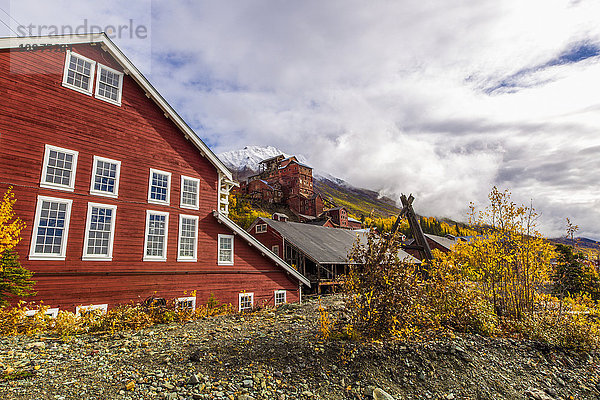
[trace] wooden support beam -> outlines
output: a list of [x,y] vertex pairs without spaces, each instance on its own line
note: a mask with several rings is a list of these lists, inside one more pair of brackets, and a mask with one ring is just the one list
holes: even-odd
[[397,231],[400,223],[405,216],[408,220],[412,235],[415,241],[415,245],[405,248],[412,248],[420,251],[423,259],[430,260],[434,258],[426,238],[423,232],[412,206],[414,199],[411,193],[408,198],[403,193],[401,196],[401,200],[403,207],[392,228],[391,234],[394,235]]

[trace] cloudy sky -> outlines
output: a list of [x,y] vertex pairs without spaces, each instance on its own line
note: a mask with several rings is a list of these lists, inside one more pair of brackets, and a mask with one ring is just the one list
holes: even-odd
[[597,0],[561,1],[554,0],[318,1],[114,1],[96,2],[0,0],[0,36],[16,35],[19,26],[70,25],[95,24],[102,27],[131,23],[148,28],[145,38],[122,35],[114,40],[216,153],[250,145],[273,145],[288,153],[305,155],[313,166],[357,185],[377,190],[397,199],[400,193],[414,193],[418,213],[464,219],[470,201],[483,205],[492,186],[511,190],[516,201],[533,205],[542,215],[538,223],[547,236],[563,236],[566,216],[580,226],[580,235],[600,239],[600,28],[600,4]]

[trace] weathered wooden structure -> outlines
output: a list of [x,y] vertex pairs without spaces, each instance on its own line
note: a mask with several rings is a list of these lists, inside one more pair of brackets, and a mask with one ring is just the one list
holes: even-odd
[[316,217],[323,211],[323,201],[321,195],[314,191],[313,184],[312,168],[299,162],[295,156],[289,157],[279,155],[259,162],[259,173],[249,177],[247,181],[242,183],[240,191],[253,199],[265,202],[286,204],[295,214]]
[[[266,218],[257,218],[247,231],[254,237],[281,257],[311,281],[312,292],[317,293],[332,291],[337,285],[341,284],[350,264],[348,260],[348,255],[357,242],[366,244],[368,232],[334,228],[302,223],[276,221]],[[402,250],[398,256],[407,262],[414,263],[421,262]]]
[[401,200],[403,207],[392,228],[391,233],[393,235],[397,232],[399,225],[403,218],[407,218],[411,231],[414,242],[408,245],[402,246],[406,250],[416,251],[420,256],[419,258],[423,260],[433,260],[433,255],[430,246],[423,232],[412,206],[414,198],[411,194],[408,198],[403,193],[401,196]]

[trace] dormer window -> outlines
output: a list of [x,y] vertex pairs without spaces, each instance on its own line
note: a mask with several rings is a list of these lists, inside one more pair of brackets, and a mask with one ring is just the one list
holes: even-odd
[[121,104],[122,83],[123,79],[123,73],[116,71],[99,63],[96,86],[95,97],[120,106]]
[[94,71],[96,62],[73,52],[67,51],[63,80],[63,86],[67,87],[88,95],[92,95],[92,86],[94,75]]

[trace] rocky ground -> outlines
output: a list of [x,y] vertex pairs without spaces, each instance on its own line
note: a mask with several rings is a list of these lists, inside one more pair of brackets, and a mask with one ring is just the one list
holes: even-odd
[[[33,337],[0,337],[0,399],[224,399],[241,400],[264,399],[476,399],[600,399],[600,353],[576,353],[548,347],[535,342],[485,338],[473,335],[415,344],[397,343],[360,343],[338,340],[322,341],[318,339],[319,325],[318,303],[311,301],[300,306],[287,305],[275,310],[264,310],[253,314],[223,316],[183,324],[161,325],[135,332],[125,332],[114,335],[85,335],[66,340],[45,335]],[[323,304],[333,316],[344,307],[338,298],[327,298]]]

